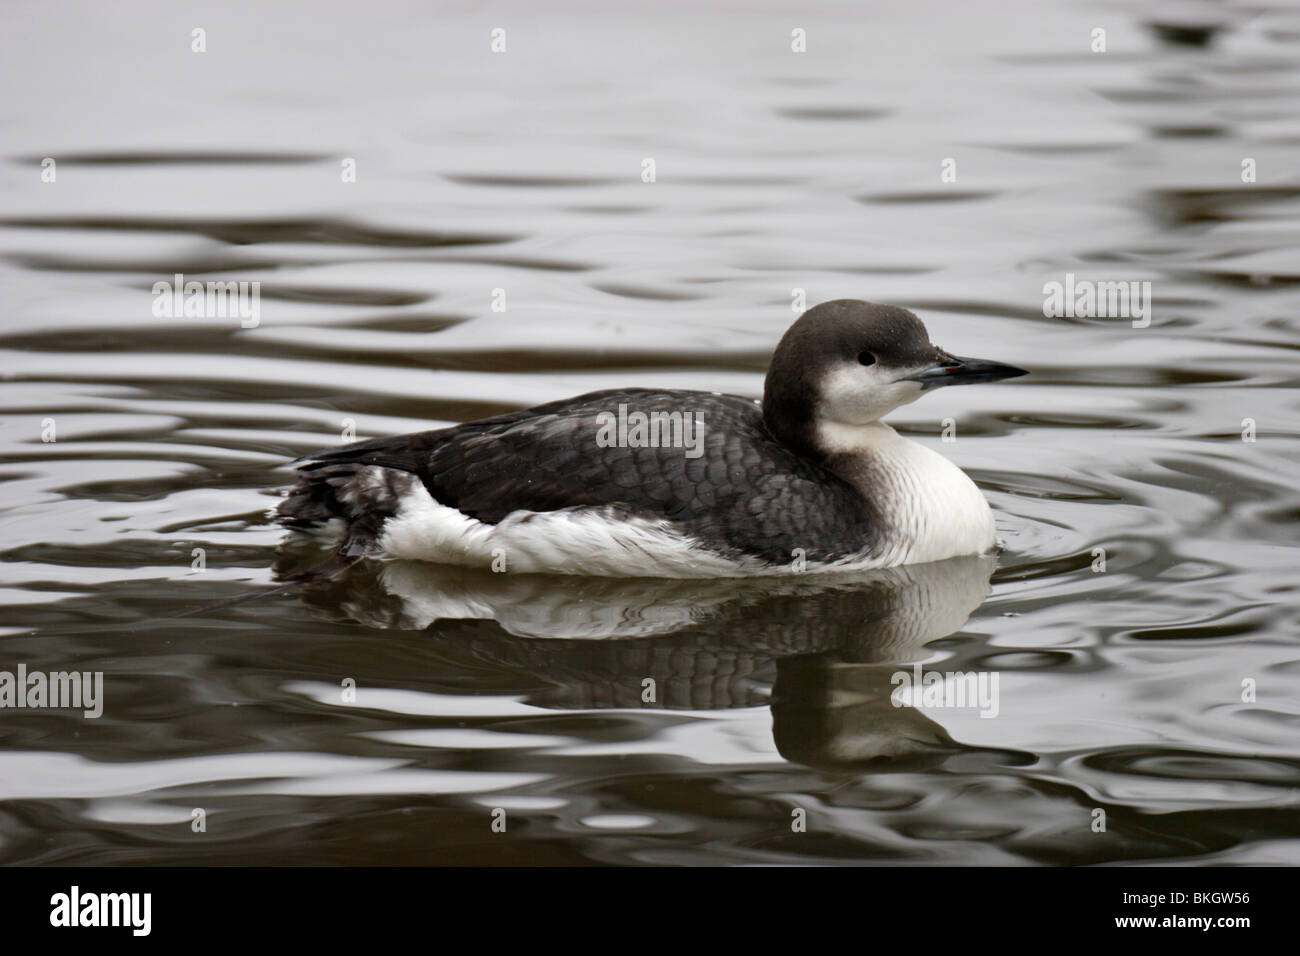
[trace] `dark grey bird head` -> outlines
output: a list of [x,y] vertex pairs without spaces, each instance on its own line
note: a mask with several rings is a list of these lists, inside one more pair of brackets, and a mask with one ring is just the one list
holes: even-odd
[[778,345],[767,373],[763,403],[765,422],[776,437],[815,458],[825,453],[817,436],[828,426],[863,426],[872,424],[893,409],[915,400],[933,387],[990,382],[1027,374],[1023,369],[993,361],[955,356],[932,344],[924,325],[912,312],[899,307],[845,299],[826,302],[806,311],[788,330]]

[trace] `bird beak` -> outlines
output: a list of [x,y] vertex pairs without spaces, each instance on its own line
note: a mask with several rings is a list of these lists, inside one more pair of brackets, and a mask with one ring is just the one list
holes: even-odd
[[940,386],[992,382],[1028,374],[1026,370],[1013,366],[981,359],[953,356],[940,350],[937,363],[901,380],[917,382],[926,390]]

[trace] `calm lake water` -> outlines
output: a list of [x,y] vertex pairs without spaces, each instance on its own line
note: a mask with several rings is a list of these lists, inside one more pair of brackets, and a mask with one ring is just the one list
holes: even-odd
[[[174,4],[5,5],[0,230],[0,397],[4,462],[0,670],[103,672],[103,713],[0,709],[0,862],[34,864],[1298,863],[1300,855],[1300,647],[1297,624],[1300,428],[1300,14],[1295,7],[1046,2],[768,5],[747,3],[518,7],[381,2],[190,9]],[[931,394],[890,421],[967,469],[995,506],[1000,554],[831,582],[657,582],[471,574],[426,565],[368,564],[335,582],[231,605],[211,602],[270,590],[295,561],[267,514],[292,478],[287,459],[343,440],[427,429],[604,387],[667,386],[759,395],[768,354],[794,316],[795,289],[813,303],[848,296],[913,307],[944,348],[1028,367],[1030,378]],[[261,282],[259,320],[155,315],[153,286],[175,276]],[[1151,321],[1044,316],[1044,289],[1065,279],[1151,282]],[[915,664],[925,673],[974,673],[997,691],[992,707],[896,706]]]

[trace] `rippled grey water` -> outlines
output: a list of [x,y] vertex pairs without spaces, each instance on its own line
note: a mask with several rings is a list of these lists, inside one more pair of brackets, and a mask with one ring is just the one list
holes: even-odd
[[[1006,3],[728,4],[491,6],[384,2],[191,10],[171,3],[5,7],[0,347],[4,498],[0,669],[103,671],[104,715],[0,709],[0,861],[30,863],[1296,862],[1300,857],[1300,655],[1297,651],[1297,350],[1300,308],[1300,16],[1293,5]],[[605,387],[656,384],[758,395],[768,353],[789,322],[795,289],[808,299],[866,298],[915,308],[943,347],[1031,368],[1029,379],[932,394],[891,419],[971,472],[996,507],[1000,555],[827,583],[629,582],[477,575],[420,565],[363,566],[342,581],[220,608],[206,602],[268,590],[293,561],[265,513],[291,478],[286,459],[343,439],[423,429]],[[1085,281],[1150,280],[1155,303],[1149,328],[1114,318],[1044,318],[1043,286],[1070,273]],[[154,316],[152,287],[174,276],[261,282],[261,321]],[[895,707],[897,671],[923,668],[997,675],[997,716],[937,706]]]

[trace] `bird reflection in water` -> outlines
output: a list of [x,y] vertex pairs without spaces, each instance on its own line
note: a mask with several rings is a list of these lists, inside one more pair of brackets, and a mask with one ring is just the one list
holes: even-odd
[[[897,672],[929,656],[924,645],[958,631],[988,594],[996,556],[981,555],[846,575],[716,580],[621,579],[551,575],[514,575],[407,561],[363,562],[337,577],[307,586],[304,599],[321,611],[376,628],[427,631],[439,659],[471,670],[500,669],[529,679],[525,703],[548,709],[629,709],[706,710],[771,705],[775,746],[785,759],[815,768],[848,769],[877,761],[947,756],[963,748],[918,707],[897,705]],[[466,692],[458,683],[445,686],[430,676],[441,692]],[[278,571],[291,574],[292,555],[284,553]]]

